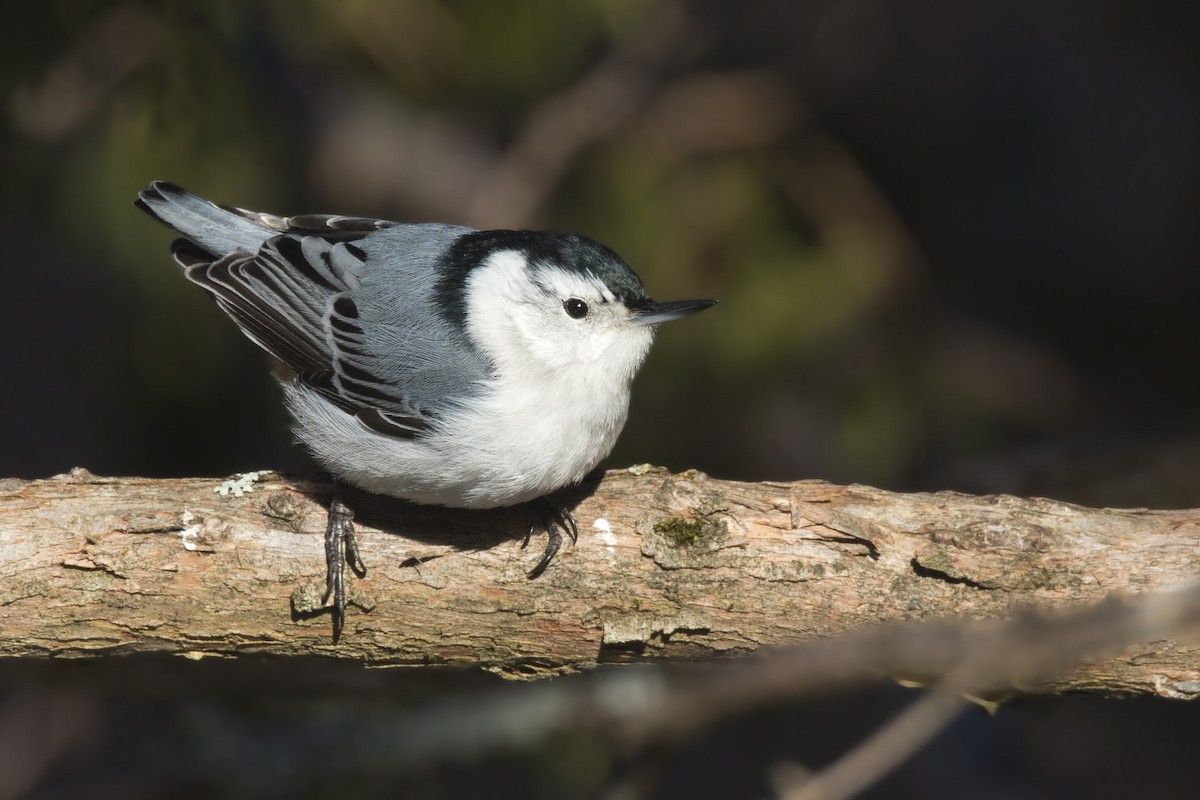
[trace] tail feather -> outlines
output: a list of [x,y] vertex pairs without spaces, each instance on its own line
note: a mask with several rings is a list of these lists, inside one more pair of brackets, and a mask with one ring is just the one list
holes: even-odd
[[139,194],[136,206],[178,232],[186,239],[216,259],[233,252],[256,253],[266,240],[277,235],[279,231],[269,226],[261,217],[236,209],[224,208],[201,198],[173,184],[162,181],[156,181]]

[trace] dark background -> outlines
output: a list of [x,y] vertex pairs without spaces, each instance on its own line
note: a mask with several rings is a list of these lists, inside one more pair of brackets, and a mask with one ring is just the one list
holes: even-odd
[[[825,479],[898,488],[1039,494],[1104,506],[1200,506],[1200,7],[1178,2],[649,2],[648,0],[184,3],[44,2],[7,10],[0,56],[0,352],[9,379],[1,392],[0,476],[43,477],[79,465],[101,474],[222,475],[267,467],[303,472],[312,468],[291,442],[265,357],[178,273],[167,255],[169,234],[130,204],[150,180],[166,178],[220,202],[286,214],[315,210],[406,220],[576,230],[613,246],[660,299],[712,296],[722,305],[694,319],[664,327],[636,387],[630,421],[609,466],[643,462],[698,468],[722,478]],[[213,668],[190,681],[143,664],[137,688],[82,668],[16,671],[0,708],[0,790],[67,797],[85,787],[191,787],[204,793],[240,784],[217,769],[163,769],[140,782],[147,746],[160,764],[182,762],[234,727],[214,710],[198,727],[193,707],[262,699],[261,675]],[[1167,797],[1200,789],[1200,768],[1170,752],[1198,738],[1200,711],[1175,703],[1044,700],[961,723],[882,795],[1118,796],[1111,759],[1119,758],[1144,791]],[[772,759],[788,757],[817,766],[908,696],[887,689],[734,724],[712,741],[747,742],[737,725],[771,732],[778,749],[745,746],[729,768],[743,779],[687,782],[713,760],[703,741],[676,754],[658,796],[761,796]],[[605,771],[603,753],[584,747],[572,762],[592,766],[553,772],[561,752],[530,754],[523,775],[541,775],[522,788],[545,796],[591,793]],[[477,765],[482,784],[434,770],[402,779],[412,794],[449,796],[496,787],[497,764]],[[283,747],[272,787],[307,772]],[[247,724],[281,725],[267,708]],[[396,775],[358,787],[386,791]],[[818,727],[826,741],[788,733]]]

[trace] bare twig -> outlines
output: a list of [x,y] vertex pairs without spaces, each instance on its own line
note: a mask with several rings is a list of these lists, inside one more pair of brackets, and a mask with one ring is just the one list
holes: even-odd
[[[906,757],[950,718],[960,694],[999,696],[1015,691],[1077,689],[1183,697],[1200,696],[1200,660],[1185,635],[1200,623],[1200,589],[1165,590],[1200,567],[1200,511],[1095,510],[1041,500],[942,494],[903,495],[816,482],[747,484],[641,468],[607,474],[565,499],[582,525],[580,542],[531,582],[518,543],[531,520],[520,511],[467,514],[352,496],[370,576],[351,585],[352,613],[341,646],[330,645],[328,620],[314,602],[322,590],[321,546],[327,486],[257,472],[238,481],[103,479],[80,470],[47,481],[0,481],[0,652],[7,656],[172,652],[190,656],[319,653],[378,664],[468,664],[525,679],[615,661],[659,661],[453,697],[418,710],[407,706],[371,716],[348,710],[344,721],[360,743],[342,768],[366,771],[449,760],[514,748],[565,730],[592,731],[621,753],[636,754],[695,732],[731,714],[851,683],[897,677],[938,689],[823,774],[779,782],[785,796],[844,796],[857,791]],[[288,749],[320,758],[330,732],[296,731]],[[755,652],[747,657],[685,664],[697,657]],[[243,755],[259,745],[249,740],[230,744]]]
[[[997,623],[1027,610],[1098,601],[1114,590],[1143,591],[1170,587],[1200,573],[1200,511],[1094,510],[1051,501],[953,494],[901,494],[821,483],[739,483],[641,468],[611,472],[560,498],[580,522],[580,540],[534,582],[524,577],[531,558],[518,547],[531,521],[531,511],[464,512],[422,507],[365,496],[351,496],[369,576],[348,586],[352,607],[340,645],[331,645],[328,613],[322,611],[322,536],[329,486],[264,474],[242,496],[214,494],[219,480],[101,479],[82,471],[47,481],[0,482],[0,654],[82,656],[135,652],[173,652],[192,656],[315,653],[374,664],[471,665],[524,679],[582,669],[604,662],[674,660],[735,655],[829,637],[883,621],[964,615]],[[1200,669],[1192,649],[1168,640],[1070,673],[1056,687],[1176,696],[1200,695]],[[925,632],[909,666],[929,665],[936,677],[961,661],[955,634],[938,641]]]
[[905,761],[941,732],[968,706],[964,698],[932,690],[920,698],[853,750],[814,776],[806,776],[802,770],[792,770],[777,788],[782,800],[832,800],[849,797],[877,783],[882,777]]
[[944,730],[969,703],[961,693],[999,689],[1001,684],[1022,682],[1029,688],[1104,652],[1114,652],[1134,642],[1193,632],[1200,621],[1200,588],[1145,596],[1123,606],[1113,601],[1070,613],[1054,623],[1018,619],[965,654],[965,660],[915,703],[829,767],[811,776],[800,770],[784,771],[778,787],[782,800],[827,800],[850,797],[873,785]]

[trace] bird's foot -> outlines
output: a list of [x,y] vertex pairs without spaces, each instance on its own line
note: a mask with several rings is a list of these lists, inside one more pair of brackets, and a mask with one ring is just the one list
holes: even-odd
[[[568,533],[573,545],[578,541],[578,528],[575,520],[569,509],[556,506],[544,498],[534,501],[534,506],[541,518],[541,524],[547,532],[549,538],[542,557],[536,566],[527,573],[527,577],[531,579],[538,577],[543,573],[561,547],[563,539],[562,532]],[[535,524],[530,529],[521,546],[525,549],[539,525]]]
[[345,619],[346,599],[344,566],[348,564],[359,578],[366,576],[366,569],[359,554],[354,533],[353,512],[335,495],[329,508],[325,538],[325,550],[327,571],[325,592],[321,602],[326,605],[332,595],[333,642],[337,644]]

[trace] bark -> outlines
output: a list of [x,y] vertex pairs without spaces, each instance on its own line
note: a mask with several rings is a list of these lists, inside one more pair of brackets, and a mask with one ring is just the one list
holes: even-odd
[[[820,482],[742,483],[646,467],[610,472],[559,498],[579,522],[579,542],[565,548],[540,578],[526,579],[541,553],[544,533],[522,551],[520,542],[537,518],[530,508],[469,512],[425,507],[357,494],[345,497],[357,514],[358,542],[370,574],[350,585],[351,607],[341,642],[332,644],[329,615],[319,607],[324,586],[323,533],[330,486],[266,473],[242,496],[217,494],[214,479],[100,478],[80,469],[45,481],[0,480],[0,656],[78,657],[148,651],[200,656],[321,654],[377,665],[472,665],[519,678],[577,670],[599,662],[708,658],[821,638],[887,621],[947,617],[1006,618],[1023,609],[1098,601],[1113,591],[1137,593],[1180,585],[1200,574],[1200,511],[1098,510],[1042,499],[936,493],[906,494]],[[1188,697],[1200,693],[1200,647],[1162,638],[1078,669],[1053,687]]]

